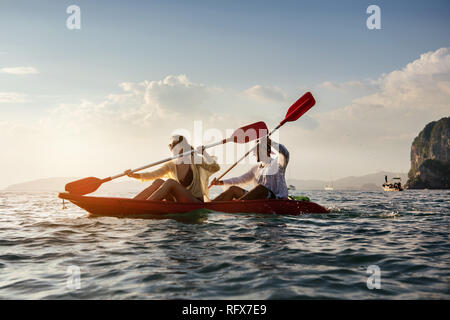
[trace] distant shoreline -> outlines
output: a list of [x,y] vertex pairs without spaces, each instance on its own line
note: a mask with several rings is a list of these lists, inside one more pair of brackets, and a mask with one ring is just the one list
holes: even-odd
[[[384,181],[384,176],[392,177],[398,175],[402,178],[402,182],[405,183],[407,179],[407,173],[397,173],[381,171],[376,173],[360,176],[351,176],[338,179],[332,181],[334,190],[353,191],[378,191]],[[68,182],[80,179],[75,177],[57,177],[53,178],[39,179],[11,185],[1,190],[0,191],[25,192],[60,192],[64,191],[64,187]],[[124,180],[108,183],[103,185],[101,191],[110,192],[132,192],[141,190],[147,185],[136,180]],[[324,190],[324,187],[331,181],[319,180],[314,180],[288,179],[287,184],[295,186],[296,190],[307,191],[311,191]]]

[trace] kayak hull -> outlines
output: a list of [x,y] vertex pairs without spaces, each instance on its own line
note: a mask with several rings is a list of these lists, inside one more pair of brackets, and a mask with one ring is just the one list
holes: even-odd
[[229,213],[245,213],[268,214],[295,215],[318,213],[321,214],[328,213],[327,209],[313,202],[275,199],[228,201],[188,203],[160,201],[140,200],[125,198],[81,196],[68,193],[59,193],[58,197],[69,201],[93,215],[104,216],[133,217],[146,216],[162,216],[173,214],[181,214],[203,209],[220,212]]

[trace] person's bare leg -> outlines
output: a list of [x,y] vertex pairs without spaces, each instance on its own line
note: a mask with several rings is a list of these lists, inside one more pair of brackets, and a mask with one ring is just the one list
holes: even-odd
[[148,187],[135,196],[134,199],[143,200],[147,200],[164,182],[165,181],[161,179],[157,179]]
[[230,201],[234,199],[237,199],[243,196],[246,192],[247,191],[237,186],[232,186],[212,200],[213,201]]
[[258,185],[247,193],[238,199],[241,200],[251,200],[262,199],[266,199],[269,193],[269,190],[263,186],[262,185]]
[[149,200],[160,201],[169,195],[171,195],[175,198],[177,202],[200,202],[200,200],[196,198],[184,187],[176,181],[172,179],[168,179],[147,199]]

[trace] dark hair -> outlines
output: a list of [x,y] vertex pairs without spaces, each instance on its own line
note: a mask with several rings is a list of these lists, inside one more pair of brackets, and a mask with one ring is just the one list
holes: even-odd
[[180,135],[178,139],[178,141],[170,143],[169,146],[169,147],[171,150],[178,144],[182,141],[183,141],[184,138],[185,137]]

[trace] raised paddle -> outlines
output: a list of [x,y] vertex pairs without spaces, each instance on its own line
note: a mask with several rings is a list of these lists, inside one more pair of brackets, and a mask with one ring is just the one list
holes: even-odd
[[[291,106],[288,110],[285,117],[276,128],[275,128],[268,134],[263,137],[270,137],[273,133],[287,122],[292,122],[298,119],[311,108],[315,105],[316,101],[310,92],[308,92],[301,97],[293,104]],[[261,138],[258,138],[257,144],[238,160],[229,168],[216,179],[214,180],[220,180],[229,172],[241,161],[249,155],[258,145]],[[209,189],[212,185],[212,182],[209,186]]]
[[[258,139],[262,136],[266,135],[268,131],[266,124],[261,121],[240,128],[234,131],[230,137],[214,143],[204,146],[203,149],[207,149],[215,146],[229,142],[244,143]],[[72,194],[83,195],[91,193],[95,191],[104,183],[123,176],[126,174],[122,173],[117,175],[102,179],[94,177],[89,177],[71,182],[65,185],[65,191],[66,191]],[[167,162],[171,160],[191,154],[197,150],[194,149],[175,156],[170,157],[132,170],[128,173],[133,173],[141,170]]]

